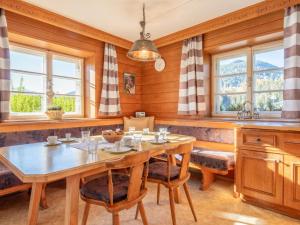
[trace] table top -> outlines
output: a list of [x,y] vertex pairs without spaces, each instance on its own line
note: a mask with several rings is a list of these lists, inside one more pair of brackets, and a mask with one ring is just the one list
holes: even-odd
[[[1,162],[25,183],[38,182],[48,182],[60,179],[77,174],[87,173],[94,170],[105,171],[105,162],[110,161],[117,160],[128,154],[134,154],[136,151],[132,151],[122,154],[112,154],[99,149],[96,154],[88,154],[87,151],[72,147],[72,144],[63,144],[55,146],[46,146],[45,143],[34,143],[32,144],[28,144],[5,147],[0,148],[0,162]],[[191,142],[195,141],[195,137],[172,134],[168,135],[169,142],[161,145],[152,144],[147,141],[142,141],[142,151],[149,151],[152,156],[160,154],[166,149],[178,146],[179,144]]]

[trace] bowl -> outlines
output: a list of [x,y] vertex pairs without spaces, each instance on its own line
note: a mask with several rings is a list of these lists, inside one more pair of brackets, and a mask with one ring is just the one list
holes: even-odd
[[115,131],[111,130],[107,130],[102,132],[102,135],[105,140],[110,143],[114,143],[122,140],[123,136],[124,136],[124,132],[122,131]]

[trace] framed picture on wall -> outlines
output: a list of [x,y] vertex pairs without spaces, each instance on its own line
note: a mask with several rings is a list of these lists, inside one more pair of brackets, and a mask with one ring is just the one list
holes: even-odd
[[135,93],[135,74],[125,72],[123,75],[124,83],[124,90],[126,94],[134,95]]

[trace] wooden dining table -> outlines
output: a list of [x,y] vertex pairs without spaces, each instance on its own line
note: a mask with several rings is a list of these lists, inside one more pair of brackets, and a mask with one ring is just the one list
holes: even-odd
[[[104,150],[98,149],[95,154],[90,154],[85,150],[76,148],[71,144],[63,144],[55,146],[46,146],[46,143],[35,143],[31,144],[27,144],[5,147],[0,148],[0,161],[9,169],[24,183],[32,183],[32,188],[29,206],[27,225],[36,225],[38,220],[39,205],[43,186],[47,183],[62,179],[66,179],[66,197],[65,216],[64,225],[78,225],[79,195],[80,187],[80,179],[85,177],[94,175],[106,171],[106,162],[120,159],[122,157],[127,154],[133,154],[137,151],[132,151],[121,154],[116,154],[110,153]],[[167,149],[173,148],[181,144],[195,141],[195,137],[173,134],[168,135],[168,142],[163,144],[151,144],[149,140],[155,137],[150,135],[144,135],[140,151],[149,151],[152,157],[162,154]]]

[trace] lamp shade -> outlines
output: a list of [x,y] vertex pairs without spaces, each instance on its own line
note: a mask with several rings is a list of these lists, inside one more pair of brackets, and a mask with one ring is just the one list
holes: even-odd
[[150,40],[144,39],[140,39],[136,41],[135,41],[131,48],[128,52],[127,55],[130,59],[138,61],[155,61],[158,57],[159,59],[160,55],[156,47],[152,41]]

